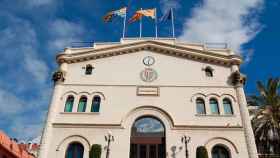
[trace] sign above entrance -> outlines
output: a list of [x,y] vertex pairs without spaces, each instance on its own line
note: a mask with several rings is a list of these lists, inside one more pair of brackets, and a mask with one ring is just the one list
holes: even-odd
[[137,88],[137,95],[140,96],[159,96],[159,87],[151,86],[140,86],[138,87]]

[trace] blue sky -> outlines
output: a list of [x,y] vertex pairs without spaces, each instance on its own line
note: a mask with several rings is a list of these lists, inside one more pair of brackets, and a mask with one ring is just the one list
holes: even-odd
[[[245,89],[247,94],[257,93],[255,84],[257,80],[265,81],[269,77],[279,77],[280,71],[279,53],[278,49],[280,33],[280,23],[279,19],[280,1],[250,0],[236,0],[232,1],[222,0],[123,0],[82,0],[78,1],[62,0],[0,0],[0,50],[1,55],[0,62],[0,128],[13,137],[26,140],[32,140],[40,135],[50,99],[52,89],[51,74],[56,68],[55,55],[73,42],[114,41],[119,41],[122,30],[122,20],[117,18],[113,23],[103,24],[101,17],[109,11],[120,8],[130,3],[128,17],[131,17],[134,11],[140,8],[157,8],[159,17],[170,7],[175,8],[175,28],[176,36],[180,41],[199,42],[226,42],[233,49],[241,54],[245,58],[245,63],[241,69],[249,77]],[[154,36],[154,28],[153,21],[149,19],[143,19],[143,36]],[[171,35],[170,23],[159,24],[159,36],[166,37]],[[138,37],[138,23],[128,25],[126,33],[127,37]]]

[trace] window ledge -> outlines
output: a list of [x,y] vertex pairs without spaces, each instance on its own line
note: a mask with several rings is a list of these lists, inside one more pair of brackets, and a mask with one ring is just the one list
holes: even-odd
[[101,113],[99,112],[60,112],[60,114],[81,114],[84,115],[82,114],[87,115],[98,115]]
[[202,117],[234,117],[237,115],[225,114],[220,115],[218,114],[195,114],[195,116]]

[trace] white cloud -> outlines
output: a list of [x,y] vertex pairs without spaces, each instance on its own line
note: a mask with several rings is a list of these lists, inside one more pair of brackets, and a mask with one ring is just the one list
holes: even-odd
[[19,113],[23,111],[24,106],[24,102],[16,97],[16,96],[9,92],[2,89],[0,89],[0,116],[2,117],[11,117],[11,119],[14,115]]
[[50,40],[49,46],[51,51],[55,51],[65,49],[63,48],[67,47],[71,46],[72,42],[80,42],[85,32],[85,30],[82,24],[79,24],[65,20],[61,19],[58,19],[49,24],[50,31],[52,40]]
[[38,136],[39,138],[42,131],[42,125],[41,123],[37,123],[31,124],[27,122],[24,122],[20,120],[15,120],[13,124],[13,128],[12,129],[16,136],[21,136],[21,140],[22,139],[26,141],[31,141]]
[[242,53],[242,45],[248,42],[253,39],[260,30],[262,26],[258,21],[258,12],[262,9],[264,1],[262,0],[233,0],[229,1],[217,0],[204,0],[203,3],[195,8],[194,9],[190,18],[186,19],[184,26],[182,35],[178,38],[181,40],[195,42],[201,42],[224,43],[228,43],[231,48],[238,52]]
[[[25,20],[11,15],[6,15],[7,19],[6,19],[8,23],[7,27],[0,30],[0,41],[4,41],[0,45],[1,50],[3,59],[2,63],[5,63],[9,67],[8,71],[15,71],[22,68],[25,71],[19,70],[17,76],[21,76],[21,74],[26,76],[28,74],[32,76],[29,80],[35,81],[39,83],[42,83],[46,81],[49,69],[44,61],[40,59],[38,55],[37,50],[38,45],[36,32],[32,26],[29,22]],[[14,78],[17,80],[21,78]]]
[[[45,63],[37,57],[36,53],[33,52],[33,48],[31,47],[25,47],[24,61],[24,65],[27,71],[34,77],[36,81],[41,83],[45,83],[48,78],[49,69]],[[28,53],[26,52],[29,51]]]
[[0,12],[4,26],[0,28],[0,48],[1,52],[0,65],[1,76],[0,81],[0,117],[3,121],[0,125],[8,125],[5,129],[10,136],[17,137],[20,139],[29,139],[33,137],[37,137],[40,133],[44,116],[49,100],[50,86],[48,85],[47,80],[49,77],[49,69],[38,50],[40,45],[38,41],[36,31],[33,24],[28,20],[6,13]]

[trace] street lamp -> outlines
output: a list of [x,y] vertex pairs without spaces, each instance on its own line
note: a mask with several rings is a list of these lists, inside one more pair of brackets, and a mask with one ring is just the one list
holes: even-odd
[[181,141],[184,145],[185,143],[185,152],[186,158],[188,158],[189,157],[188,148],[187,146],[191,139],[191,137],[189,136],[184,135],[181,137]]
[[108,131],[108,135],[106,136],[105,134],[105,140],[107,143],[107,149],[106,154],[106,158],[109,158],[110,150],[110,146],[111,140],[113,142],[114,140],[114,136],[113,136],[111,131]]

